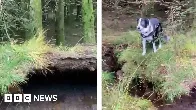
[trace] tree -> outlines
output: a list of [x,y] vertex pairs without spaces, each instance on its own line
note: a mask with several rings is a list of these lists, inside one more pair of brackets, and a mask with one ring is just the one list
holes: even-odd
[[57,28],[56,32],[57,30],[56,41],[56,45],[64,45],[65,44],[65,40],[64,27],[64,8],[65,4],[64,6],[64,0],[59,0],[57,4],[58,5],[57,10]]
[[80,20],[81,10],[81,0],[75,0],[75,5],[76,3],[77,9],[76,20],[80,21],[78,20]]
[[37,32],[41,31],[42,29],[42,7],[41,0],[30,0],[31,11],[31,15],[33,19],[33,23],[34,31]]
[[2,1],[0,0],[0,14],[2,10]]
[[83,34],[84,34],[83,38],[84,36],[83,41],[86,43],[93,43],[97,42],[95,41],[95,37],[94,22],[94,14],[93,5],[93,1],[91,0],[82,0],[82,12],[83,26],[84,30]]
[[191,1],[194,3],[192,4],[194,8],[192,9],[194,9],[194,13],[191,15],[194,16],[193,19],[193,28],[195,31],[196,27],[196,1],[195,0]]
[[66,20],[65,18],[66,22],[67,25],[72,24],[72,23],[74,19],[72,18],[74,17],[73,14],[74,10],[76,6],[75,7],[76,3],[75,5],[73,0],[66,0],[65,4],[66,3],[65,5],[66,9],[65,8],[66,16]]

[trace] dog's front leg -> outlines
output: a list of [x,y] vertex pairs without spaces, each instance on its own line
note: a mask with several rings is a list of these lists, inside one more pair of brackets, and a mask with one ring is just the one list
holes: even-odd
[[159,48],[160,50],[162,46],[161,43],[161,39],[159,37]]
[[157,51],[156,47],[155,42],[152,42],[153,46],[153,50],[155,54]]
[[143,51],[142,55],[144,56],[146,53],[146,40],[144,39],[142,39]]

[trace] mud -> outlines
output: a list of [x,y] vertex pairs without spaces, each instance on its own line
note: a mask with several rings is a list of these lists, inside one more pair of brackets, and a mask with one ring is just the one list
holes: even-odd
[[51,74],[45,74],[39,73],[31,75],[29,80],[27,84],[21,86],[24,94],[41,95],[57,95],[57,101],[47,101],[41,102],[33,101],[30,103],[6,103],[2,102],[0,106],[0,110],[96,110],[97,90],[97,76],[96,71],[92,72],[91,72],[87,70],[79,71],[70,70],[62,72],[58,72]]

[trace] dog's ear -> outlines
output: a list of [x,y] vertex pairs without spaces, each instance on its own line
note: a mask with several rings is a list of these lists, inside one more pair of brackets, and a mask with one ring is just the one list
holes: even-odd
[[137,18],[137,24],[138,22],[140,18]]
[[144,19],[145,25],[148,26],[149,24],[149,19],[145,18]]

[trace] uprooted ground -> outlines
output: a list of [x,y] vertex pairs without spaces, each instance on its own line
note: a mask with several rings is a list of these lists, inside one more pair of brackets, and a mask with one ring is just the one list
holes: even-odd
[[49,72],[51,68],[60,71],[68,70],[72,69],[79,70],[83,70],[87,69],[91,71],[95,71],[96,69],[96,46],[94,45],[79,45],[72,47],[61,46],[57,47],[53,47],[53,46],[48,44],[44,41],[44,37],[43,33],[39,33],[39,35],[34,37],[30,40],[25,42],[22,44],[16,44],[13,42],[3,43],[0,47],[0,60],[1,58],[0,67],[1,71],[0,72],[0,78],[1,76],[0,85],[0,93],[3,94],[9,92],[19,85],[28,81],[27,76],[30,73],[41,70],[44,75],[44,72]]
[[[194,65],[195,65],[195,43],[190,41],[191,39],[187,40],[187,41],[183,39],[187,36],[191,36],[194,37],[194,34],[190,32],[189,34],[183,35],[177,35],[180,40],[176,41],[173,36],[170,43],[164,45],[163,49],[159,50],[158,53],[153,55],[153,54],[149,47],[149,53],[146,59],[141,56],[141,51],[142,53],[139,37],[136,32],[132,31],[130,27],[134,27],[136,25],[135,18],[128,15],[118,15],[118,19],[113,20],[115,14],[105,11],[107,12],[103,12],[103,54],[102,52],[103,58],[103,71],[114,72],[117,77],[119,78],[118,74],[119,70],[122,71],[124,79],[125,81],[127,76],[132,77],[137,77],[135,76],[143,77],[145,83],[145,80],[161,87],[151,87],[151,93],[158,93],[158,96],[153,94],[148,95],[147,99],[151,100],[150,99],[151,96],[156,98],[161,96],[161,100],[169,99],[176,101],[176,104],[169,106],[160,107],[159,109],[179,109],[179,104],[181,109],[186,109],[186,106],[192,103],[193,105],[192,107],[189,107],[190,110],[195,108],[193,103],[196,101],[192,100],[195,97],[187,97],[189,93],[193,96],[195,93],[193,89],[196,85]],[[172,43],[176,43],[174,42],[179,42],[177,50]],[[176,100],[176,96],[178,99],[181,95],[185,95],[180,100]],[[145,95],[146,91],[143,91],[141,97]],[[124,101],[123,105],[129,103]],[[170,61],[170,58],[173,59],[173,62]],[[181,102],[184,102],[186,100],[183,106]],[[164,104],[163,102],[156,105]],[[108,105],[103,106],[110,106],[109,102]],[[175,51],[177,54],[179,55],[175,55]],[[175,68],[178,71],[174,71]],[[155,83],[159,81],[161,83]],[[120,99],[116,99],[119,101],[120,101]],[[127,109],[126,107],[122,109]],[[159,73],[160,75],[156,74]],[[126,81],[123,82],[127,83]]]

